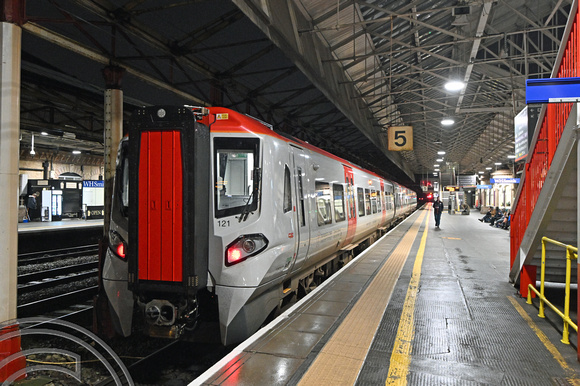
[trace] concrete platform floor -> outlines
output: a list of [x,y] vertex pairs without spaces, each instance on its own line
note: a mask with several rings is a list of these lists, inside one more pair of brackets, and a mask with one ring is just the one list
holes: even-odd
[[561,322],[537,318],[537,307],[527,305],[508,281],[509,263],[509,232],[479,222],[480,215],[473,212],[469,216],[443,214],[440,228],[436,230],[431,209],[418,211],[361,257],[350,264],[330,282],[300,303],[276,323],[267,327],[191,384],[236,385],[264,384],[343,385],[557,385],[580,384],[580,366],[576,357],[576,334],[571,335],[572,346],[561,344]]

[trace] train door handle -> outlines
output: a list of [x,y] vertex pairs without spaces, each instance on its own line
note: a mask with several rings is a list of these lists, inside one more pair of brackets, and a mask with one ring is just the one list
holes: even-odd
[[152,200],[151,202],[150,200],[150,208],[151,210],[155,210],[156,208],[156,201]]
[[165,211],[166,210],[171,210],[172,208],[171,201],[167,200],[169,201],[166,201]]

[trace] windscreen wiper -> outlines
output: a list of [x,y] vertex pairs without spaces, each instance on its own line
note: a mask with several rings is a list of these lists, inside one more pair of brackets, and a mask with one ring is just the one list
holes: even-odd
[[254,188],[247,201],[243,209],[239,218],[238,217],[238,222],[246,221],[249,215],[250,211],[250,204],[252,203],[253,197],[259,197],[260,182],[261,176],[261,168],[256,168],[253,172],[254,184]]

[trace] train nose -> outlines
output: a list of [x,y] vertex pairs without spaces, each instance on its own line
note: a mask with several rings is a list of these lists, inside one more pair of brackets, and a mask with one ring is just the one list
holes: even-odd
[[169,326],[175,323],[177,311],[176,307],[172,305],[169,301],[165,300],[153,300],[145,305],[145,314],[147,322],[152,325],[163,326]]

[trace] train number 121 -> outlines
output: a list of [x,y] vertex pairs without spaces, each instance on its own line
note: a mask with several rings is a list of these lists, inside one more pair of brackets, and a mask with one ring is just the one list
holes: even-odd
[[218,220],[218,227],[229,227],[230,225],[230,221],[228,220]]

